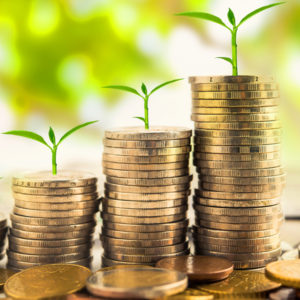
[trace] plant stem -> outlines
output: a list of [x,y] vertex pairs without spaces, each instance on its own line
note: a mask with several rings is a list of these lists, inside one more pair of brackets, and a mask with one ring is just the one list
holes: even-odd
[[232,74],[233,76],[237,76],[238,74],[237,57],[237,29],[235,26],[232,31]]
[[144,117],[145,129],[149,129],[149,118],[148,105],[148,101],[149,97],[147,96],[145,96],[144,101]]
[[57,175],[57,164],[56,160],[57,154],[57,147],[55,146],[53,146],[52,153],[52,173],[53,175]]

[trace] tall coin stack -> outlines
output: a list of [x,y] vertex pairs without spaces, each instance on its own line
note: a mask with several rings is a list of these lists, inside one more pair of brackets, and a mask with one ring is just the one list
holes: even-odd
[[6,239],[7,231],[7,221],[6,217],[2,214],[0,212],[0,260],[2,260],[5,256]]
[[192,92],[192,119],[195,123],[195,141],[194,161],[199,177],[199,188],[195,191],[194,200],[194,207],[196,218],[196,224],[193,231],[196,252],[200,254],[221,256],[229,259],[234,262],[235,268],[241,269],[262,267],[272,261],[277,260],[281,252],[280,245],[279,228],[283,218],[280,203],[280,199],[285,181],[285,176],[280,157],[281,141],[281,126],[279,120],[279,94],[277,84],[270,78],[263,78],[255,76],[218,76],[214,77],[190,77]]
[[13,178],[13,195],[15,202],[15,206],[11,215],[11,227],[9,237],[8,266],[15,270],[19,270],[38,265],[53,263],[71,263],[89,266],[91,260],[90,253],[93,242],[93,235],[95,227],[95,214],[99,209],[99,200],[97,190],[97,180],[92,174],[77,172],[61,172],[57,175],[52,175],[48,172],[39,172]]
[[149,131],[139,127],[133,127],[106,131],[104,140],[103,171],[106,176],[105,191],[105,196],[103,200],[101,214],[103,221],[101,237],[104,253],[102,260],[103,266],[111,266],[117,264],[140,264],[153,265],[161,258],[189,253],[189,248],[186,236],[188,226],[187,211],[191,177],[189,173],[189,162],[191,130],[184,128],[160,127],[152,127]]

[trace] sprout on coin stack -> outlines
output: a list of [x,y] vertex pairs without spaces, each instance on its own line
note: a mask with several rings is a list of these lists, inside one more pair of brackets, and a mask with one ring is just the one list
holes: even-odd
[[280,246],[279,229],[282,219],[280,198],[285,180],[285,176],[280,159],[281,126],[279,120],[279,96],[278,87],[272,78],[257,76],[238,76],[236,35],[239,27],[250,18],[258,13],[283,3],[274,3],[260,8],[250,13],[237,23],[233,12],[229,8],[228,19],[231,25],[227,26],[221,19],[211,14],[200,12],[190,12],[178,14],[185,16],[208,20],[217,23],[230,31],[232,39],[232,58],[220,57],[232,65],[232,76],[226,76],[190,77],[192,93],[192,119],[195,123],[195,141],[194,161],[199,177],[199,187],[194,194],[194,206],[196,217],[196,224],[193,230],[196,253],[210,255],[223,256],[233,261],[237,269],[264,267],[269,262],[278,259],[281,251]]
[[49,129],[49,137],[52,147],[38,134],[27,131],[10,131],[5,133],[32,139],[41,143],[51,149],[52,157],[52,173],[48,171],[24,174],[13,178],[13,195],[15,204],[11,218],[11,226],[9,236],[8,267],[17,271],[33,266],[51,263],[71,263],[89,266],[91,259],[91,251],[95,226],[95,215],[99,209],[99,199],[97,191],[97,178],[92,174],[83,172],[65,171],[57,171],[56,155],[58,146],[70,135],[81,128],[97,122],[93,121],[82,124],[70,130],[57,142],[53,128]]
[[144,99],[145,117],[138,117],[144,122],[145,127],[131,127],[105,131],[103,162],[103,171],[106,176],[105,191],[105,196],[103,200],[101,214],[103,221],[101,239],[104,250],[102,261],[103,266],[110,266],[118,264],[139,264],[154,265],[156,261],[164,257],[187,254],[189,250],[186,234],[188,226],[187,211],[191,177],[189,173],[189,162],[191,130],[185,128],[163,127],[157,127],[149,126],[148,107],[149,96],[162,87],[179,80],[172,80],[158,86],[149,92],[143,83],[141,88],[142,94],[136,90],[125,86],[108,86],[108,88],[114,88],[130,92]]

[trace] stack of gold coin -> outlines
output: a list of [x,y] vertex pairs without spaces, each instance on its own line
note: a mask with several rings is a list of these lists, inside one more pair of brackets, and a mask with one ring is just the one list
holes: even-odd
[[191,130],[184,128],[162,127],[153,127],[148,130],[138,127],[126,128],[106,131],[104,140],[103,171],[106,176],[105,191],[105,196],[103,200],[101,214],[103,221],[101,237],[104,253],[102,260],[103,266],[110,266],[118,264],[144,264],[152,265],[161,258],[189,253],[189,249],[186,235],[188,226],[187,213],[191,177],[189,173],[189,162]]
[[6,239],[7,231],[7,221],[6,217],[2,214],[0,212],[0,260],[2,260],[5,256]]
[[42,172],[27,174],[13,178],[13,195],[15,202],[15,206],[11,215],[11,225],[9,237],[8,263],[8,267],[15,270],[21,270],[33,266],[54,263],[71,263],[89,266],[91,259],[91,248],[93,244],[93,235],[96,223],[95,220],[95,215],[99,208],[99,199],[97,191],[97,178],[92,174],[87,173],[62,171],[57,175],[53,175],[48,172]]
[[194,152],[194,161],[199,177],[199,186],[194,195],[194,206],[196,218],[196,224],[194,228],[194,238],[196,253],[201,254],[223,256],[233,261],[236,268],[257,268],[265,266],[268,262],[278,259],[280,252],[280,246],[279,229],[282,219],[280,199],[285,181],[285,175],[281,163],[280,151],[281,147],[281,125],[279,119],[279,96],[278,87],[272,78],[266,78],[254,76],[215,76],[210,77],[190,77],[192,93],[192,119],[195,123]]

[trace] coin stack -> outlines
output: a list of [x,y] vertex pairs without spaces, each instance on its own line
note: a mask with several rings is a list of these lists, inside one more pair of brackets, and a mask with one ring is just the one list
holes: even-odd
[[6,239],[7,231],[7,221],[6,217],[2,214],[0,212],[0,260],[2,260],[5,256]]
[[105,191],[105,196],[102,202],[102,209],[101,214],[103,221],[101,237],[104,253],[102,259],[103,266],[110,266],[118,264],[140,264],[153,265],[161,258],[189,253],[189,248],[186,236],[188,226],[187,211],[191,177],[189,173],[189,162],[191,130],[184,128],[162,127],[154,127],[149,130],[138,127],[129,127],[105,132],[103,162],[103,171],[106,176]]
[[57,175],[52,175],[48,172],[41,172],[28,174],[18,177],[13,177],[13,195],[15,202],[15,206],[11,215],[11,225],[9,237],[8,264],[9,268],[19,270],[38,265],[53,263],[71,263],[89,266],[91,260],[90,253],[93,242],[93,235],[95,227],[95,214],[99,209],[99,200],[97,190],[97,180],[92,174],[79,172],[66,172],[61,172]]
[[277,260],[281,252],[280,245],[279,228],[282,221],[282,215],[280,200],[285,180],[285,175],[281,163],[280,153],[281,143],[281,126],[279,120],[279,94],[277,84],[270,78],[263,78],[255,76],[218,76],[214,77],[191,77],[190,82],[192,86],[192,119],[195,123],[195,142],[194,161],[199,177],[199,188],[195,191],[194,200],[194,206],[196,218],[196,225],[194,229],[194,239],[196,252],[200,254],[223,256],[234,262],[235,268],[257,268],[265,266],[270,261]]

